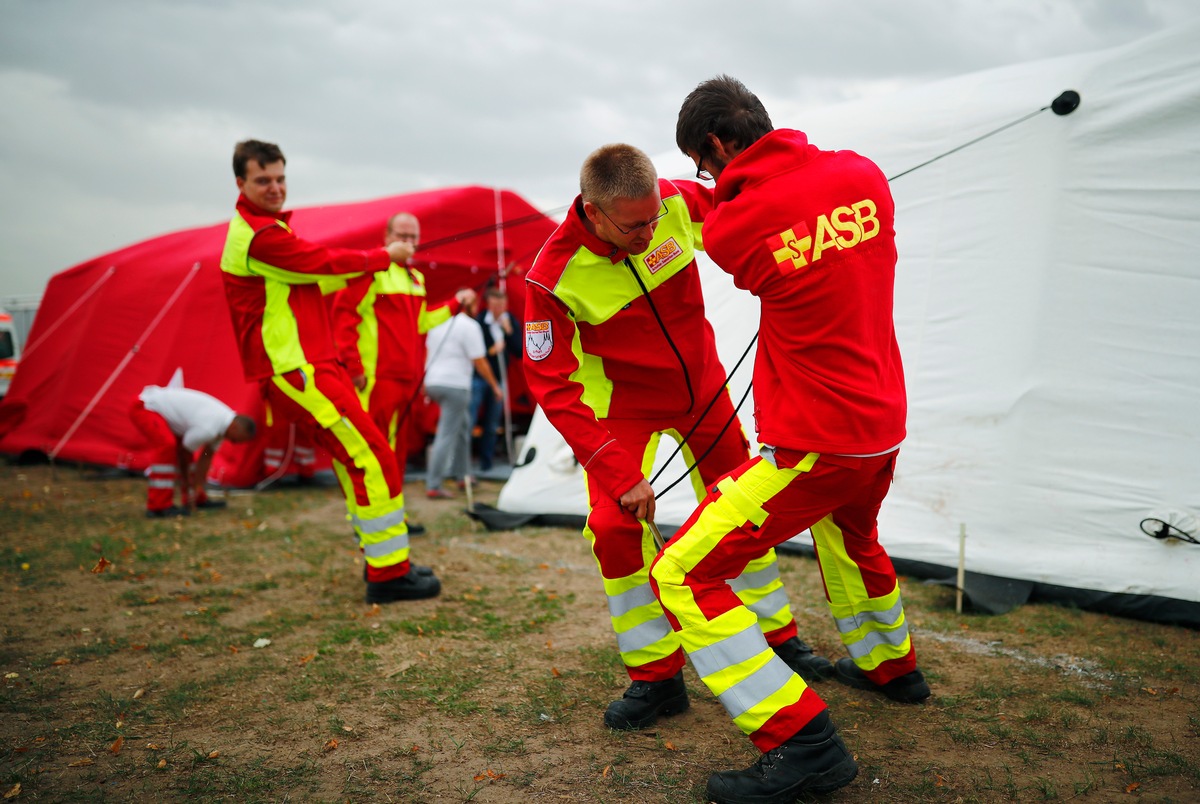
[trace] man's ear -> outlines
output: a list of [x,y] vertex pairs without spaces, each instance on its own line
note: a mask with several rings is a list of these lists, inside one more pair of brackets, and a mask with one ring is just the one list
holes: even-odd
[[600,216],[601,214],[598,207],[589,201],[583,201],[583,210],[588,220],[595,224],[599,222]]
[[735,142],[722,140],[711,132],[706,135],[707,139],[707,143],[715,159],[723,164],[727,164],[742,150]]

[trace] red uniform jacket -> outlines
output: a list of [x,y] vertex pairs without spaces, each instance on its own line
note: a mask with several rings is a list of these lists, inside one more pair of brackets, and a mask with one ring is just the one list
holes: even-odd
[[761,328],[754,377],[755,420],[761,442],[792,449],[835,454],[866,455],[881,453],[898,446],[905,436],[906,398],[902,363],[893,325],[893,290],[897,257],[894,239],[894,206],[887,181],[875,163],[851,151],[825,151],[809,144],[805,133],[787,129],[773,131],[736,156],[721,173],[714,192],[714,209],[704,225],[706,252],[735,282],[761,299]]

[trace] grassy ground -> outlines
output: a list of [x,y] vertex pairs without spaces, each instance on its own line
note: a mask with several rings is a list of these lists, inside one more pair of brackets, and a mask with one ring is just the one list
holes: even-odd
[[[311,487],[232,495],[229,509],[166,522],[143,519],[144,481],[68,468],[0,466],[0,794],[17,801],[85,801],[702,802],[709,772],[748,765],[756,753],[688,667],[692,709],[641,733],[613,733],[602,727],[602,710],[628,684],[617,658],[595,566],[579,533],[542,527],[490,533],[464,515],[464,501],[427,501],[416,483],[409,508],[430,534],[414,538],[414,560],[435,566],[445,588],[439,599],[379,607],[364,605],[361,562],[336,489]],[[1000,617],[955,614],[952,590],[905,581],[905,598],[921,664],[935,691],[927,705],[912,707],[828,683],[817,687],[860,765],[859,777],[828,801],[955,802],[1086,800],[1200,801],[1200,632],[1046,606],[1030,606]],[[804,638],[833,658],[843,655],[823,604],[815,561],[783,555],[780,564]],[[478,499],[493,501],[498,487],[484,485]]]

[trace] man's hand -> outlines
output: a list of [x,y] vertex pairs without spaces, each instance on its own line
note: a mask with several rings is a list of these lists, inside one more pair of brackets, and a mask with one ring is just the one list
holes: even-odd
[[473,289],[465,288],[458,291],[455,297],[461,308],[462,307],[467,307],[475,303],[477,296],[476,292]]
[[510,315],[506,312],[499,317],[498,322],[502,330],[506,335],[510,335],[513,333],[512,320]]
[[367,385],[367,378],[365,374],[360,374],[352,377],[352,383],[357,391],[361,391],[365,389]]
[[415,253],[415,249],[412,243],[401,240],[396,240],[386,245],[385,248],[392,262],[403,266]]
[[619,500],[620,505],[639,519],[649,522],[653,522],[655,511],[655,498],[654,491],[649,482],[643,478],[635,487],[621,496]]

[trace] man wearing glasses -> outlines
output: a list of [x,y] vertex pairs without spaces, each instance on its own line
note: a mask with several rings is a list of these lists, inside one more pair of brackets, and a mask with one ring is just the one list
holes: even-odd
[[[581,191],[564,221],[541,250],[526,279],[525,367],[529,387],[548,418],[567,442],[584,470],[590,511],[584,531],[599,566],[620,653],[632,683],[622,698],[609,705],[604,721],[611,729],[640,729],[689,706],[682,676],[684,653],[649,584],[649,565],[658,550],[654,536],[655,492],[647,479],[663,434],[682,444],[696,497],[748,457],[748,445],[730,400],[712,329],[705,317],[695,251],[702,247],[700,227],[711,206],[711,192],[700,184],[660,180],[650,159],[636,147],[614,143],[589,154],[581,169]],[[832,673],[832,664],[799,640],[772,550],[763,551],[730,583],[757,618],[773,649],[795,671],[814,681]]]
[[892,317],[896,261],[893,201],[887,179],[872,161],[853,152],[820,150],[801,131],[774,128],[762,103],[739,80],[721,76],[701,83],[682,103],[675,136],[681,150],[715,177],[714,206],[704,226],[708,254],[735,282],[761,300],[760,336],[754,374],[755,420],[762,449],[705,498],[684,528],[653,562],[652,583],[697,672],[762,755],[750,769],[712,773],[706,789],[713,802],[783,802],[844,787],[857,776],[857,764],[833,725],[823,700],[770,651],[753,614],[726,587],[726,581],[767,545],[777,545],[810,528],[831,612],[849,656],[836,661],[835,679],[906,704],[921,704],[932,692],[917,665],[894,567],[878,538],[877,516],[891,483],[898,448],[905,436],[906,400],[903,370]]

